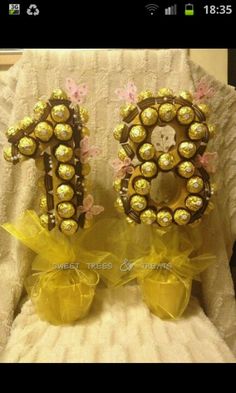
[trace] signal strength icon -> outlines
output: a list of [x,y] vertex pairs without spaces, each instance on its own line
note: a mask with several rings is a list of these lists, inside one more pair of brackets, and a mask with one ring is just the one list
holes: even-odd
[[173,5],[169,7],[165,8],[165,15],[177,15],[177,5],[175,5],[177,4]]
[[150,12],[150,15],[154,15],[154,13],[158,10],[159,6],[156,4],[148,4],[144,7]]

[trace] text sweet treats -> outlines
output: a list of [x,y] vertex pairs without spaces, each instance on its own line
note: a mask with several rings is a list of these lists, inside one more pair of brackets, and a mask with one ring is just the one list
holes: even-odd
[[[116,170],[115,176],[114,187],[119,196],[115,204],[120,211],[125,211],[128,223],[140,223],[162,227],[168,227],[172,224],[181,225],[191,224],[200,220],[207,208],[213,191],[210,181],[208,167],[202,164],[214,153],[204,153],[209,140],[214,134],[214,127],[207,123],[207,117],[209,113],[209,108],[206,104],[193,102],[193,98],[189,92],[183,91],[176,95],[169,88],[162,88],[156,94],[146,91],[140,93],[136,98],[134,94],[129,96],[122,94],[127,103],[121,107],[120,112],[123,121],[116,126],[113,133],[114,137],[121,145],[118,155],[118,160],[114,161],[113,165]],[[152,182],[160,174],[172,172],[177,180],[177,187],[173,197],[168,201],[155,201],[151,194]],[[152,142],[155,137],[159,139],[159,143]]]
[[41,192],[39,203],[40,211],[40,221],[43,226],[51,231],[56,225],[66,235],[72,235],[80,228],[89,226],[89,217],[82,208],[84,199],[87,197],[86,184],[86,177],[90,171],[90,166],[88,162],[89,155],[88,140],[89,131],[85,124],[86,124],[89,118],[88,112],[85,108],[71,102],[66,93],[60,89],[56,89],[52,93],[48,101],[38,101],[34,107],[32,117],[28,116],[23,118],[19,123],[11,127],[7,131],[7,137],[11,145],[4,149],[4,156],[6,160],[16,164],[25,159],[31,158],[35,159],[39,170],[44,173],[42,177],[39,181],[39,185]]

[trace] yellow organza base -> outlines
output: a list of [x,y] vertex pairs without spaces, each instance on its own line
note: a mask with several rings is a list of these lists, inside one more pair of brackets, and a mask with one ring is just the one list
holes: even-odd
[[37,254],[32,266],[32,270],[40,272],[32,275],[26,280],[26,288],[41,318],[55,324],[72,322],[85,316],[89,310],[99,278],[110,287],[123,285],[132,279],[137,279],[142,291],[144,300],[152,312],[160,318],[179,318],[187,306],[191,292],[192,281],[216,259],[212,254],[201,254],[199,250],[201,246],[201,228],[174,227],[167,232],[144,225],[131,226],[123,219],[114,218],[108,219],[102,218],[90,228],[75,234],[71,239],[65,236],[55,228],[50,232],[42,227],[35,212],[27,210],[20,219],[13,223],[3,224],[4,228]]

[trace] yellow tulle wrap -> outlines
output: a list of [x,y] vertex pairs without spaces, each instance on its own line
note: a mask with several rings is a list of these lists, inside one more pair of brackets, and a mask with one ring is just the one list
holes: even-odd
[[201,242],[201,228],[194,228],[188,229],[180,227],[174,227],[167,232],[143,225],[131,226],[122,219],[114,218],[101,218],[89,229],[79,232],[70,238],[65,236],[56,228],[49,232],[41,226],[37,214],[33,211],[26,211],[20,218],[13,223],[3,224],[3,228],[13,235],[37,254],[32,264],[33,273],[26,279],[25,286],[41,319],[46,320],[53,324],[71,323],[86,316],[91,306],[99,279],[105,283],[108,287],[121,286],[132,280],[137,279],[143,295],[143,299],[154,314],[161,318],[179,318],[187,307],[191,291],[192,280],[216,260],[212,254],[200,252]]

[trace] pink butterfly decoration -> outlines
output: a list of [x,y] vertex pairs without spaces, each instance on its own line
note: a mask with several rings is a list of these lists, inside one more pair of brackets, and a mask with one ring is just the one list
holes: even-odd
[[82,164],[87,163],[89,159],[89,158],[94,157],[100,154],[101,153],[101,149],[100,149],[94,145],[89,146],[89,140],[88,136],[86,136],[81,140],[80,145],[80,160]]
[[83,206],[79,206],[78,209],[79,213],[85,213],[85,218],[89,220],[93,218],[94,215],[97,215],[103,212],[104,211],[104,207],[100,205],[94,205],[94,199],[92,195],[90,194],[89,194],[84,198],[83,202]]
[[130,174],[132,174],[134,170],[134,168],[131,164],[132,160],[128,157],[126,157],[123,162],[119,159],[116,159],[111,162],[111,166],[114,168],[115,172],[115,177],[122,178],[124,178],[127,173]]
[[88,86],[85,84],[77,85],[74,80],[70,78],[66,78],[66,82],[65,84],[68,95],[71,101],[75,104],[82,104],[84,101],[88,93]]
[[201,156],[202,155],[197,155],[196,159],[196,163],[198,167],[203,167],[210,173],[215,173],[217,168],[218,162],[218,153],[216,152],[212,152],[214,153],[205,153]]
[[194,94],[193,95],[195,101],[200,101],[203,99],[208,99],[215,95],[215,90],[206,83],[203,78],[199,81],[199,82],[196,88],[196,90]]
[[137,100],[137,88],[133,82],[128,82],[123,88],[119,88],[115,90],[115,94],[117,95],[120,100],[123,100],[128,103],[135,103]]

